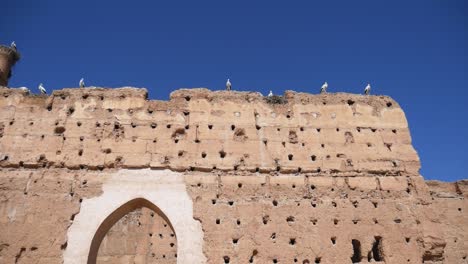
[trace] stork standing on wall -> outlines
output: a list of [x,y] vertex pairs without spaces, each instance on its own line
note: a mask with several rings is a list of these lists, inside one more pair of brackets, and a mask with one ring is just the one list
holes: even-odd
[[231,79],[227,79],[226,86],[226,90],[231,91],[231,85],[232,87],[230,80]]
[[368,85],[365,87],[364,93],[365,95],[369,95],[370,93],[371,88],[370,84],[366,84]]
[[15,41],[13,41],[10,46],[14,51],[17,51],[17,47]]
[[79,82],[79,86],[80,88],[84,88],[85,87],[84,78],[81,78]]
[[321,93],[326,93],[327,92],[328,84],[326,81],[322,86],[320,92]]
[[273,95],[272,90],[270,90],[268,96],[268,97],[272,97]]
[[45,88],[41,82],[38,87],[39,90],[41,94],[47,94],[47,92]]

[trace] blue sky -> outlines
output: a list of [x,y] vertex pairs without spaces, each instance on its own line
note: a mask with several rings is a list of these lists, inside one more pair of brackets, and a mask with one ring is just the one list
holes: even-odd
[[83,75],[88,85],[112,87],[126,86],[147,87],[151,98],[166,99],[171,91],[184,87],[207,87],[211,89],[223,89],[226,78],[230,77],[236,90],[259,90],[265,94],[269,89],[278,94],[288,89],[316,93],[325,79],[330,85],[329,91],[360,93],[368,81],[372,84],[374,94],[390,95],[400,103],[406,112],[413,138],[413,143],[422,161],[422,173],[425,178],[451,181],[468,177],[468,124],[467,120],[468,108],[468,4],[464,0],[363,1],[106,1],[35,1],[16,0],[3,2],[0,20],[0,43],[8,44],[15,39],[23,57],[14,70],[10,86],[28,86],[34,90],[41,81],[49,90],[75,86]]

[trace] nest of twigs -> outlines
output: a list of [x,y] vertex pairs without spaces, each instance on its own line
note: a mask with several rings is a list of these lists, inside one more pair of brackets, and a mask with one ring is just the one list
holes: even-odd
[[265,101],[269,104],[286,104],[288,103],[287,99],[284,96],[275,95],[271,96],[265,97]]

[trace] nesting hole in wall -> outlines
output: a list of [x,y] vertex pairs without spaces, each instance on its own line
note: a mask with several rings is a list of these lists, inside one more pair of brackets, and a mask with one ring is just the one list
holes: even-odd
[[206,152],[202,152],[201,155],[202,158],[206,158],[207,155]]
[[210,131],[213,127],[213,125],[211,124],[210,125],[209,123],[208,128]]
[[265,226],[268,222],[269,220],[269,215],[266,215],[262,217],[262,222]]
[[294,238],[290,238],[289,242],[289,246],[290,245],[294,246],[296,243],[296,239]]
[[235,125],[231,125],[231,130],[234,131],[236,127]]
[[392,133],[396,134],[397,132],[397,130],[396,129],[392,129]]
[[410,237],[405,237],[406,244],[407,243],[411,242],[410,241]]
[[331,237],[331,241],[333,245],[336,245],[336,237]]
[[288,160],[291,161],[293,160],[293,155],[292,154],[288,154]]
[[69,107],[67,111],[67,115],[69,116],[73,114],[75,110],[75,108],[73,107]]
[[385,147],[390,151],[392,151],[392,143],[384,143]]
[[278,206],[278,202],[275,200],[272,201],[273,206]]
[[56,128],[55,126],[54,132],[56,135],[60,135],[64,133],[66,129],[64,128],[66,127],[61,126],[57,126]]
[[384,260],[383,258],[382,239],[380,236],[375,236],[374,239],[375,239],[373,243],[371,251],[368,254],[368,262],[370,262],[373,260],[379,262]]
[[220,158],[222,158],[222,159],[226,157],[226,152],[224,150],[220,150],[222,151],[219,151]]
[[339,221],[338,219],[333,219],[333,221],[334,225],[338,225]]
[[78,151],[78,155],[81,156],[83,155],[83,149],[81,149]]
[[239,239],[237,238],[233,238],[232,241],[233,244],[237,244]]
[[318,128],[315,130],[319,133],[322,131],[320,130],[322,129]]
[[215,221],[218,226],[221,222],[220,219],[216,219],[216,221]]
[[353,239],[352,240],[353,254],[351,258],[352,262],[353,263],[357,263],[361,262],[362,257],[361,250],[361,244],[359,240]]
[[333,201],[331,202],[333,203],[331,203],[333,207],[337,207],[337,203]]
[[223,257],[224,263],[230,263],[230,257],[229,256],[225,256]]
[[249,263],[253,263],[254,262],[254,258],[258,253],[259,252],[255,249],[256,250],[253,250],[251,257],[249,259]]
[[386,103],[387,107],[391,107],[392,106],[392,102],[388,102]]
[[315,263],[317,264],[321,263],[321,257],[316,257],[315,259]]
[[290,224],[295,222],[295,220],[294,216],[288,216],[286,219],[287,223],[289,223]]

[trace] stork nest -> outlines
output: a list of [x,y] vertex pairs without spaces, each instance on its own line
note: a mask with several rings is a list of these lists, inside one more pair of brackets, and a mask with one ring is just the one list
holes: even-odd
[[16,50],[8,46],[2,45],[0,45],[0,54],[3,54],[7,56],[8,60],[12,67],[19,59],[20,61],[21,56],[19,52]]
[[286,104],[288,103],[287,99],[283,96],[274,95],[272,96],[265,97],[265,101],[269,104]]

